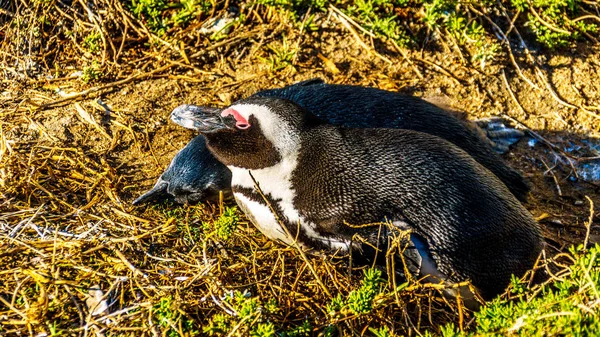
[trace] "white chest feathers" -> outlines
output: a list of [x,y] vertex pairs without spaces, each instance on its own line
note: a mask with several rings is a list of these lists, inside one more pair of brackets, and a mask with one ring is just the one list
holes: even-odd
[[[252,170],[231,166],[227,167],[232,171],[232,187],[234,187],[234,196],[238,204],[254,224],[263,234],[271,239],[290,245],[296,241],[300,246],[311,247],[310,243],[303,242],[300,238],[304,236],[311,240],[318,241],[324,243],[332,249],[346,251],[351,241],[335,238],[321,236],[315,229],[317,225],[307,222],[293,205],[295,194],[291,181],[292,172],[296,167],[297,163],[295,158],[282,161],[274,166],[262,169]],[[257,201],[250,199],[245,195],[235,190],[236,186],[255,190],[255,179],[263,194],[271,197],[273,208],[280,210],[284,218],[281,223],[263,200]],[[282,222],[290,224],[288,228],[289,235],[282,226]]]

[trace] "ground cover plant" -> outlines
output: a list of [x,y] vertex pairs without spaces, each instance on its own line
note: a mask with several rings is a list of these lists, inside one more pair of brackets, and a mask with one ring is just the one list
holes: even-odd
[[[595,1],[519,1],[388,0],[330,1],[261,0],[255,1],[91,0],[21,0],[0,2],[0,332],[1,336],[119,336],[123,335],[200,336],[426,336],[555,335],[590,336],[600,330],[598,317],[600,268],[599,261],[600,53],[598,44],[599,6]],[[224,106],[253,92],[316,77],[335,83],[367,85],[424,97],[467,113],[469,118],[500,116],[528,133],[504,158],[531,179],[533,190],[526,206],[540,222],[547,246],[535,270],[548,277],[537,281],[532,274],[514,279],[507,292],[475,313],[443,298],[435,286],[385,277],[386,270],[354,265],[345,257],[306,253],[268,241],[230,202],[195,205],[160,204],[132,208],[131,201],[152,185],[176,152],[195,135],[168,122],[169,111],[183,102]]]

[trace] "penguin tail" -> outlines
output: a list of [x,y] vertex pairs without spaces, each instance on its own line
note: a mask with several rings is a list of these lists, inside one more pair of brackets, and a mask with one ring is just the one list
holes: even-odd
[[133,201],[132,204],[135,206],[141,205],[141,204],[156,200],[160,200],[168,198],[167,188],[169,183],[160,179],[151,190],[145,193]]

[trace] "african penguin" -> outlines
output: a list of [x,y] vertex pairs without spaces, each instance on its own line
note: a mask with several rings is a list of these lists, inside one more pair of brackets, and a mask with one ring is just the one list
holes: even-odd
[[231,199],[231,193],[230,187],[231,177],[231,172],[220,163],[210,154],[206,148],[204,137],[199,136],[191,140],[174,158],[167,169],[160,177],[152,189],[132,202],[135,205],[155,200],[168,200],[183,204],[188,203],[194,203],[207,200],[217,201],[219,197],[219,191],[223,191],[225,199]]
[[[499,122],[485,124],[486,128],[490,130],[487,136],[495,136],[494,141],[490,141],[478,127],[467,121],[458,119],[456,114],[416,97],[378,89],[358,86],[325,84],[322,80],[314,79],[282,88],[261,91],[250,97],[270,97],[287,99],[292,101],[330,124],[362,128],[375,127],[407,129],[428,133],[448,140],[469,153],[476,160],[498,176],[520,200],[525,200],[530,187],[519,173],[506,165],[494,150],[507,150],[509,145],[505,141],[514,141],[523,134],[516,130],[499,129]],[[204,192],[205,185],[210,181],[216,190],[229,191],[229,173],[225,167],[217,162],[205,148],[200,135],[187,146],[196,146],[196,151],[201,153],[192,158],[180,155],[176,156],[153,189],[137,199],[134,204],[165,198],[169,199],[195,201],[199,198],[213,202],[215,194]],[[193,121],[190,117],[197,111],[216,111],[221,109],[188,105],[185,109],[175,109],[170,118],[175,122],[189,129],[195,129]],[[166,183],[170,184],[168,189],[158,188]]]
[[[520,276],[532,267],[542,248],[542,241],[537,223],[497,176],[473,159],[468,153],[451,143],[436,136],[411,130],[375,128],[348,128],[327,124],[293,102],[284,99],[254,96],[236,103],[220,112],[195,110],[194,126],[206,137],[207,147],[232,173],[231,187],[237,203],[259,229],[270,238],[289,244],[295,241],[307,249],[348,252],[350,246],[360,248],[351,238],[358,234],[372,245],[378,245],[387,232],[372,227],[354,226],[387,220],[399,228],[411,231],[412,259],[417,260],[415,273],[453,282],[470,281],[486,300],[504,291],[512,274]],[[276,221],[272,208],[287,230]],[[255,189],[255,181],[261,190]]]

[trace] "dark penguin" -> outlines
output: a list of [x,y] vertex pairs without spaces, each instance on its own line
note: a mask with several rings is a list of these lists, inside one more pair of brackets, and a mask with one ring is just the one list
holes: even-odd
[[[421,260],[415,273],[455,283],[470,280],[484,298],[489,299],[502,292],[509,283],[511,274],[520,276],[532,267],[542,248],[542,241],[537,224],[528,212],[498,178],[464,151],[451,143],[435,136],[410,130],[386,129],[363,129],[339,127],[321,122],[313,115],[292,102],[275,98],[253,97],[238,102],[219,113],[212,111],[196,115],[194,119],[195,127],[206,137],[208,149],[232,171],[232,190],[237,203],[259,229],[270,238],[291,244],[294,240],[306,248],[347,251],[353,243],[352,238],[358,234],[374,246],[385,240],[386,231],[379,231],[378,227],[350,226],[389,220],[394,226],[411,231],[410,239]],[[283,229],[271,211],[269,204],[287,229]],[[255,189],[255,180],[269,203]]]
[[151,201],[165,199],[179,203],[194,203],[206,200],[218,200],[219,195],[219,191],[223,191],[226,199],[231,197],[230,183],[231,181],[231,173],[209,153],[206,147],[204,137],[196,137],[189,143],[174,157],[169,166],[156,183],[153,189],[136,199],[133,203],[135,205]]
[[[500,131],[493,129],[498,127],[499,123],[490,123],[486,125],[496,142],[490,141],[482,131],[470,122],[458,119],[455,114],[419,98],[373,88],[347,85],[336,85],[326,84],[316,79],[295,84],[287,87],[262,91],[250,97],[270,97],[287,99],[293,102],[331,124],[349,127],[365,128],[370,127],[408,129],[427,133],[446,139],[466,151],[476,160],[499,177],[520,200],[525,200],[529,189],[528,185],[520,174],[506,165],[494,151],[496,149],[506,150],[509,146],[501,142],[507,139],[514,141],[519,135],[518,131]],[[200,196],[207,180],[197,177],[203,175],[214,177],[213,186],[225,190],[229,188],[228,174],[225,167],[212,161],[209,153],[199,140],[197,152],[205,152],[195,158],[202,158],[203,164],[181,156],[175,158],[161,179],[170,183],[171,189],[180,193],[192,193]],[[220,111],[220,109],[188,105],[185,109],[175,109],[171,117],[174,122],[190,129],[195,129],[193,118],[194,114],[204,111]],[[155,188],[136,200],[135,204],[150,200],[173,196],[170,190],[158,189],[156,184]],[[173,168],[188,174],[169,174],[169,180],[165,176]],[[211,171],[212,167],[219,167],[218,175]],[[203,163],[210,163],[209,167],[205,167]],[[186,199],[185,195],[180,195],[180,199]],[[179,189],[175,186],[187,186]],[[202,184],[195,185],[196,180]],[[178,167],[189,166],[184,169]]]

